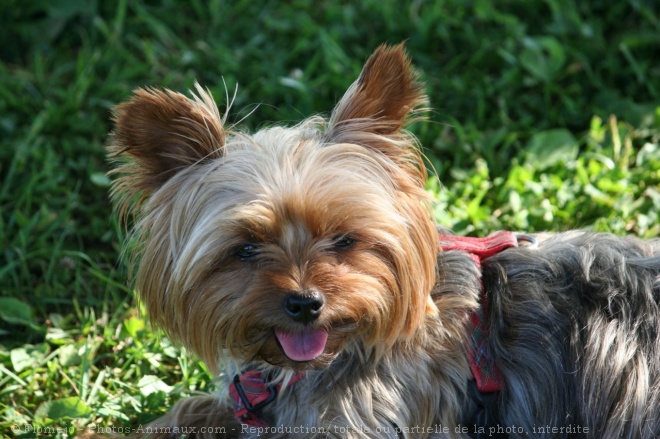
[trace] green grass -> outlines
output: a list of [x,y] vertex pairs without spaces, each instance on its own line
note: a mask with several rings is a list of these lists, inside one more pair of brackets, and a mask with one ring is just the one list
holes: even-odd
[[210,88],[223,108],[225,90],[240,86],[229,119],[235,122],[257,108],[245,122],[252,130],[268,123],[290,123],[316,112],[328,112],[357,74],[366,57],[379,43],[407,41],[410,54],[426,83],[433,109],[428,122],[414,126],[443,185],[430,181],[429,190],[438,198],[437,220],[461,233],[483,235],[497,229],[536,231],[584,227],[649,237],[660,235],[660,65],[657,61],[660,44],[660,11],[655,3],[635,0],[598,2],[449,0],[441,2],[402,2],[369,0],[342,7],[306,0],[289,2],[221,1],[145,1],[5,0],[0,24],[0,434],[19,437],[65,437],[93,425],[121,427],[135,426],[160,415],[176,398],[213,387],[207,371],[149,328],[127,285],[124,266],[117,261],[124,234],[110,210],[103,144],[109,125],[109,109],[140,85],[156,85],[186,91],[197,81]]

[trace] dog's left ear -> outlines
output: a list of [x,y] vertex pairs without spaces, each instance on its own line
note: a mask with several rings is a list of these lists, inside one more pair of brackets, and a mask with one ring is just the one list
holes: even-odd
[[[410,60],[405,52],[403,43],[395,46],[380,45],[367,61],[358,79],[349,89],[335,108],[330,119],[328,133],[333,142],[359,143],[370,147],[367,134],[374,134],[384,136],[396,136],[406,125],[413,110],[426,102],[423,84],[418,81],[418,75],[412,70]],[[384,147],[380,141],[377,146],[379,150]]]

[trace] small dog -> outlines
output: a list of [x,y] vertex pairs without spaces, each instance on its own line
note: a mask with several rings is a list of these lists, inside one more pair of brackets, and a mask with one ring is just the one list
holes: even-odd
[[460,238],[439,231],[431,216],[425,185],[427,174],[416,138],[404,129],[427,99],[402,45],[378,47],[328,119],[313,116],[293,128],[269,127],[250,135],[227,126],[210,94],[199,86],[193,100],[169,90],[138,89],[130,100],[116,107],[108,152],[115,164],[112,197],[121,216],[135,217],[135,284],[154,324],[199,357],[226,383],[216,395],[186,399],[142,432],[151,437],[187,437],[424,438],[430,437],[585,438],[660,438],[660,242],[577,231],[553,235],[519,236],[504,232],[485,239]]

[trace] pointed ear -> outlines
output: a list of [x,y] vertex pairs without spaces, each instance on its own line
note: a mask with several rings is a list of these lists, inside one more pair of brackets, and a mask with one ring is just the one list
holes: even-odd
[[130,100],[113,108],[114,131],[110,135],[108,149],[109,158],[118,165],[110,173],[119,175],[113,186],[113,196],[119,198],[124,208],[138,196],[138,204],[180,171],[195,164],[221,156],[224,143],[223,120],[210,93],[196,84],[197,94],[192,100],[181,94],[168,90],[159,90],[151,88],[135,90]]
[[358,79],[348,90],[334,110],[329,123],[329,134],[334,137],[339,136],[354,129],[387,136],[398,133],[406,124],[413,110],[426,102],[423,86],[418,80],[418,75],[412,70],[410,60],[405,52],[403,43],[395,46],[380,45],[367,61]]

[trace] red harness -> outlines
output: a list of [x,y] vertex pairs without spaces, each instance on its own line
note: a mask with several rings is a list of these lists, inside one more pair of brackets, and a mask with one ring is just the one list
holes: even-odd
[[[489,325],[487,317],[488,309],[488,298],[482,284],[481,293],[481,307],[470,314],[471,332],[471,348],[468,352],[469,365],[478,390],[483,393],[490,393],[502,391],[502,377],[493,356],[489,336]],[[484,238],[461,237],[450,235],[440,235],[440,245],[443,251],[458,250],[465,251],[481,270],[482,261],[509,248],[518,246],[518,237],[513,233],[504,231]]]
[[[235,376],[232,383],[229,387],[229,394],[234,403],[234,414],[237,420],[243,424],[259,427],[263,427],[267,426],[259,415],[260,410],[274,400],[281,389],[282,385],[280,384],[274,386],[270,384],[271,379],[265,376],[259,371],[255,369],[248,369],[240,374]],[[297,372],[289,382],[290,386],[299,380],[304,376],[304,372]]]
[[[489,326],[487,318],[488,304],[486,292],[482,286],[481,297],[482,307],[472,312],[469,319],[472,327],[471,336],[471,348],[468,352],[469,365],[475,380],[477,389],[483,393],[499,392],[502,388],[502,376],[493,358],[489,337]],[[237,420],[246,425],[263,427],[267,425],[259,415],[262,408],[271,403],[276,397],[282,386],[281,383],[274,386],[270,384],[271,379],[255,369],[248,369],[242,373],[236,375],[229,387],[229,394],[234,403],[234,413]],[[480,270],[482,261],[508,248],[518,247],[518,238],[512,232],[501,232],[484,238],[461,237],[450,235],[440,235],[440,248],[444,251],[458,250],[466,252]],[[289,382],[289,386],[304,377],[304,372],[297,372]]]

